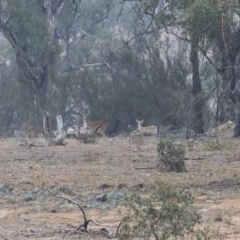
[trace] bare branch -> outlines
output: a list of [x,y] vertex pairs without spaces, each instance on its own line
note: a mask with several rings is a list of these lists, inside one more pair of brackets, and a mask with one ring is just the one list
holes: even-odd
[[[76,231],[72,231],[67,235],[70,235],[74,233],[78,233],[80,234],[82,233],[81,228],[84,228],[84,232],[90,233],[89,232],[88,226],[90,222],[92,222],[97,226],[99,226],[99,224],[98,224],[93,220],[92,219],[88,220],[87,219],[86,215],[82,207],[77,203],[70,199],[60,196],[57,195],[48,190],[44,190],[47,192],[54,196],[54,197],[62,199],[68,201],[77,206],[81,211],[83,215],[84,219],[84,223],[77,227],[74,226],[69,224],[72,227],[77,229]],[[95,235],[99,234],[103,234],[109,238],[111,238],[115,237],[109,230],[105,228],[102,228],[96,231],[93,231],[94,236]]]
[[[206,50],[204,50],[198,43],[198,47],[201,52],[204,56],[215,69],[220,73],[222,72],[220,68],[217,66],[216,65],[207,54]],[[176,37],[186,42],[191,43],[194,41],[186,37],[182,37],[172,31],[169,31],[169,29],[166,29],[167,32],[169,32]]]
[[238,87],[240,83],[240,79],[235,86],[234,90],[233,90],[232,94],[234,94]]
[[78,231],[83,227],[86,232],[88,232],[88,226],[90,222],[92,222],[98,226],[99,226],[95,221],[91,219],[89,220],[88,221],[85,213],[83,209],[80,205],[80,204],[77,203],[70,199],[66,198],[62,196],[59,196],[55,194],[48,190],[44,190],[46,191],[55,197],[58,198],[68,201],[77,206],[78,206],[78,207],[82,213],[83,214],[84,222],[85,223],[81,224],[78,228],[77,226],[77,231]]
[[117,17],[117,22],[122,14],[124,3],[124,1],[121,3],[119,3],[119,6],[121,4],[121,7],[120,11]]
[[155,29],[149,31],[145,31],[138,34],[132,37],[128,40],[122,45],[112,51],[107,54],[102,55],[104,56],[108,56],[118,51],[126,46],[132,41],[137,38],[144,35],[148,35],[158,30],[159,30],[159,28],[155,28]]
[[65,0],[59,0],[59,1],[54,7],[52,3],[52,7],[51,5],[53,15],[57,17],[60,13],[63,7]]
[[201,52],[206,58],[211,65],[215,68],[218,73],[222,74],[222,70],[217,66],[216,65],[210,58],[207,54],[205,50],[200,46],[199,47],[199,48]]
[[109,14],[117,7],[117,3],[113,8],[108,10],[106,14],[96,21],[95,24],[97,24],[101,22],[107,18],[108,18]]
[[116,235],[117,236],[118,236],[120,227],[121,227],[123,220],[121,221],[120,222],[117,228]]
[[111,67],[110,67],[109,63],[105,62],[101,63],[86,64],[81,66],[82,67],[97,67],[106,65],[107,67],[113,71],[112,75],[114,75],[116,71],[116,70]]
[[[77,30],[73,30],[69,32],[76,32],[77,31],[83,33],[85,36],[94,38],[98,40],[102,40],[97,37],[93,35],[88,34],[88,33],[81,29],[75,29]],[[81,37],[82,37],[82,36],[81,35]]]

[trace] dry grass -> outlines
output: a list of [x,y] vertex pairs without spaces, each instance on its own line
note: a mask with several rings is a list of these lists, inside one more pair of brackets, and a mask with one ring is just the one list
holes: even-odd
[[[81,222],[81,215],[76,207],[71,208],[58,205],[59,201],[53,198],[26,203],[22,201],[20,194],[44,187],[61,186],[67,187],[77,194],[84,196],[102,192],[101,185],[106,184],[110,185],[109,191],[124,186],[130,187],[141,183],[146,184],[156,180],[175,182],[190,186],[196,194],[196,206],[203,215],[204,223],[216,229],[220,228],[220,232],[225,232],[230,239],[240,239],[240,219],[239,215],[240,209],[240,194],[235,188],[217,189],[194,188],[198,185],[205,185],[210,182],[240,177],[240,157],[239,141],[232,139],[225,139],[228,147],[223,147],[219,149],[205,147],[209,142],[196,142],[193,151],[186,150],[187,159],[186,166],[187,172],[180,173],[168,172],[162,172],[152,167],[156,166],[153,160],[157,155],[157,137],[145,137],[140,150],[136,150],[136,144],[129,144],[128,137],[117,137],[111,141],[107,138],[98,140],[95,144],[85,144],[73,139],[67,140],[68,144],[63,146],[39,147],[27,147],[19,146],[19,141],[15,139],[1,139],[0,144],[0,183],[4,183],[13,187],[16,194],[7,198],[0,198],[0,235],[8,239],[24,239],[25,232],[33,232],[27,239],[64,239],[71,239],[75,236],[67,236],[63,233],[68,223],[75,225]],[[109,227],[114,232],[121,218],[119,211],[119,207],[111,210],[103,210],[86,208],[86,212],[89,217],[98,221],[105,227]],[[51,213],[51,209],[56,209],[57,213]],[[91,239],[102,239],[99,236]],[[48,208],[48,212],[40,210]],[[86,235],[81,238],[86,240]],[[190,160],[200,158],[202,160]],[[225,146],[225,142],[221,144]],[[59,232],[61,228],[63,232]]]

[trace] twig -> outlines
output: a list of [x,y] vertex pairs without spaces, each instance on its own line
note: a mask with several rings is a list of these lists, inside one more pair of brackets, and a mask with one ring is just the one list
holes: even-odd
[[61,196],[57,196],[57,195],[48,190],[45,190],[55,197],[58,198],[68,201],[77,206],[78,206],[78,207],[82,213],[83,214],[84,222],[85,223],[81,224],[78,228],[77,226],[77,231],[79,231],[83,226],[84,230],[84,231],[89,232],[88,230],[88,226],[90,222],[92,222],[96,225],[99,226],[95,221],[91,219],[89,220],[88,221],[85,213],[83,209],[80,205],[80,204],[77,203],[72,200]]
[[136,168],[135,169],[135,170],[139,170],[152,169],[157,169],[154,167],[144,167],[142,168],[138,167]]
[[118,236],[120,227],[121,227],[123,220],[119,223],[119,224],[117,228],[116,234],[116,238]]
[[233,90],[232,94],[234,94],[237,89],[237,88],[240,83],[240,79],[235,86],[234,90]]
[[17,159],[13,159],[13,161],[27,161],[29,159],[23,158],[15,158]]
[[103,63],[99,63],[85,64],[80,66],[83,67],[95,67],[104,66],[108,66],[106,67],[110,69],[111,71],[112,69],[112,75],[111,76],[115,74],[116,70],[110,66],[108,62],[101,62]]
[[84,232],[77,230],[76,231],[72,231],[67,234],[69,236],[75,233],[82,234]]
[[147,35],[148,35],[160,29],[156,28],[155,29],[147,31],[141,32],[138,34],[132,37],[126,41],[120,46],[108,53],[103,55],[104,56],[108,56],[118,51],[126,46],[132,41],[137,38],[146,34]]
[[183,160],[201,160],[210,159],[207,157],[199,157],[195,158],[186,158]]
[[[87,220],[86,214],[85,213],[82,207],[77,203],[70,199],[66,198],[62,196],[58,196],[52,192],[48,190],[44,190],[47,192],[54,196],[54,197],[69,201],[70,202],[78,207],[81,211],[83,215],[84,219],[84,223],[82,224],[78,227],[72,226],[74,225],[68,224],[72,227],[77,229],[75,231],[71,231],[67,234],[70,235],[71,235],[75,233],[81,234],[85,232],[89,233],[88,226],[90,222],[92,222],[96,225],[99,226],[95,221],[91,219]],[[117,236],[112,233],[106,228],[102,228],[96,231],[92,231],[90,232],[94,234],[93,235],[103,234],[109,238],[114,238]],[[81,228],[84,228],[84,231],[81,231]]]

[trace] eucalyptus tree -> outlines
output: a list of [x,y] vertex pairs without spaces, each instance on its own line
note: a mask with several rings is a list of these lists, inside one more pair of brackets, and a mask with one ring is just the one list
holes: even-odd
[[87,110],[90,110],[91,114],[89,118],[93,120],[97,118],[106,119],[110,115],[109,110],[103,102],[102,94],[107,86],[111,84],[112,78],[116,70],[112,66],[109,56],[111,52],[115,50],[118,46],[122,44],[120,39],[123,29],[120,22],[116,21],[118,12],[118,1],[112,1],[110,2],[106,0],[102,1],[93,0],[91,1],[82,1],[79,8],[78,19],[74,24],[65,25],[65,23],[69,21],[69,15],[66,13],[62,14],[63,26],[59,25],[58,33],[66,50],[63,55],[62,66],[61,71],[62,77],[66,79],[69,84],[67,84],[67,95],[68,114],[81,116],[80,111],[86,111],[82,105],[87,105]]
[[[80,72],[85,68],[100,67],[107,68],[112,72],[111,66],[100,57],[91,57],[100,55],[101,45],[104,41],[94,35],[114,8],[116,1],[98,1],[94,0],[90,1],[84,0],[33,0],[35,1],[23,0],[16,1],[12,0],[0,0],[0,29],[4,36],[10,43],[15,53],[18,72],[18,78],[24,87],[24,91],[29,93],[29,110],[31,109],[36,116],[44,109],[50,109],[53,104],[60,104],[56,97],[64,99],[65,103],[61,103],[62,110],[67,107],[66,99],[71,98],[71,94],[66,94],[66,90],[71,81],[67,81],[68,76],[73,77],[73,71]],[[60,89],[60,85],[65,86],[65,89]],[[91,49],[95,43],[95,49]]]
[[[15,53],[18,72],[18,78],[24,87],[22,88],[29,97],[24,105],[34,112],[35,117],[41,110],[41,108],[46,107],[50,98],[50,82],[54,77],[54,72],[60,52],[60,46],[59,46],[51,33],[51,26],[48,20],[48,14],[44,5],[43,6],[43,1],[14,1],[10,0],[8,1],[0,0],[0,13],[1,11],[0,26],[1,32],[11,45]],[[56,6],[52,10],[57,12],[58,7]]]
[[190,43],[190,49],[191,51],[189,56],[192,66],[192,95],[194,96],[193,101],[193,110],[192,125],[194,129],[197,133],[203,133],[204,131],[203,111],[204,107],[204,101],[202,89],[202,85],[199,72],[199,63],[198,44],[201,39],[201,34],[193,34],[189,31],[187,23],[191,16],[188,15],[187,12],[191,6],[196,2],[194,1],[185,1],[165,0],[167,1],[159,0],[140,0],[135,2],[135,10],[138,14],[138,21],[143,19],[143,16],[147,15],[152,21],[150,21],[151,26],[155,25],[159,30],[165,28],[168,34],[170,32],[174,35]]
[[19,118],[16,109],[21,109],[21,104],[18,104],[21,102],[20,98],[23,97],[19,92],[19,82],[16,81],[16,77],[17,75],[14,53],[8,41],[1,36],[0,39],[0,128],[0,132],[1,136],[5,134],[11,134],[14,127],[19,127]]
[[[222,117],[225,121],[224,116],[226,116],[230,119],[234,119],[236,123],[234,131],[235,138],[240,136],[240,92],[238,89],[238,85],[240,81],[240,74],[238,64],[239,64],[240,50],[240,30],[239,26],[240,14],[240,5],[238,1],[231,0],[229,1],[221,0],[223,1],[217,1],[215,6],[218,13],[219,18],[219,27],[218,36],[213,39],[214,48],[216,61],[215,66],[218,73],[219,79],[219,85],[218,89],[220,94],[219,99],[220,104],[219,109],[219,117]],[[234,107],[234,112],[230,110]],[[231,101],[232,104],[228,103]]]
[[189,43],[190,45],[190,50],[189,57],[192,67],[192,88],[193,102],[192,127],[196,133],[204,133],[204,127],[203,114],[205,106],[204,98],[204,94],[202,88],[202,82],[200,74],[199,51],[198,47],[203,38],[202,32],[198,31],[198,27],[203,27],[194,25],[193,21],[193,16],[197,1],[187,1],[183,0],[178,1],[174,0],[167,1],[162,1],[163,6],[165,9],[165,11],[158,13],[155,18],[158,24],[164,24],[167,31],[180,39]]
[[[184,21],[181,22],[181,26],[185,29],[193,36],[201,36],[202,40],[197,47],[198,49],[215,69],[217,78],[217,122],[222,123],[230,119],[235,121],[236,123],[234,134],[236,137],[240,136],[240,94],[238,89],[239,77],[238,63],[240,46],[240,30],[239,26],[240,8],[238,1],[230,0],[214,0],[180,1],[171,0],[166,2],[168,3],[168,7],[172,5],[172,9],[177,9],[173,14],[183,13],[183,16],[187,16]],[[179,8],[175,8],[180,2],[183,7],[181,12]]]

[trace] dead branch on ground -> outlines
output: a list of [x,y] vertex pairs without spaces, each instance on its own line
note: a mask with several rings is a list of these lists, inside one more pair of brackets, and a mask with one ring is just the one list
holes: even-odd
[[87,219],[86,215],[83,208],[79,204],[68,198],[62,197],[64,196],[59,196],[48,190],[44,190],[47,192],[54,196],[54,197],[68,201],[75,205],[79,208],[83,215],[84,223],[78,226],[78,227],[70,225],[71,227],[76,228],[76,231],[73,231],[69,232],[69,236],[70,235],[74,233],[78,233],[80,234],[83,232],[88,233],[92,233],[93,235],[97,235],[102,234],[109,238],[111,238],[116,237],[106,228],[102,228],[98,230],[93,231],[92,229],[90,232],[89,223],[92,222],[96,225],[99,226],[95,221],[91,219]]
[[136,167],[135,170],[145,170],[156,169],[156,167]]
[[184,160],[206,160],[210,158],[208,157],[199,157],[195,158],[184,158]]

